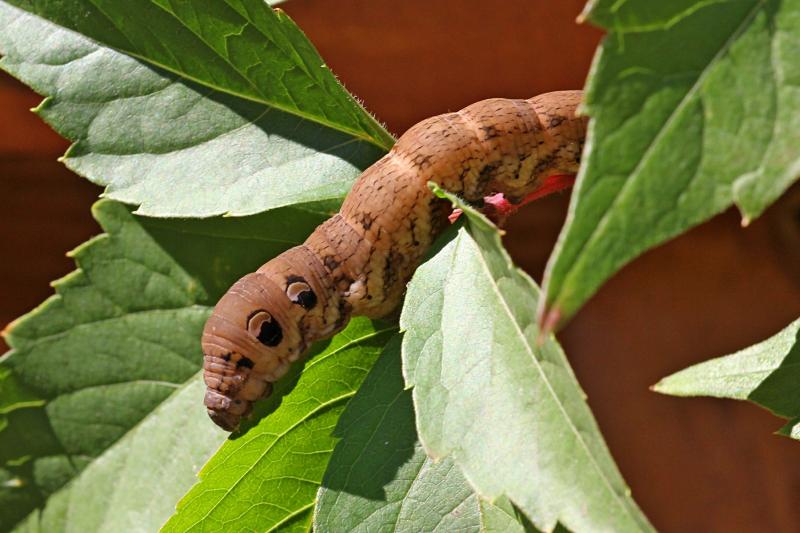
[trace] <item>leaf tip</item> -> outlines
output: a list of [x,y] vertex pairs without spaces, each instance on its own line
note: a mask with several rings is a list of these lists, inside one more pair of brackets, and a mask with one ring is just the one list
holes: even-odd
[[29,108],[29,111],[36,115],[41,116],[42,112],[49,106],[51,99],[52,101],[52,96],[47,96],[40,101],[36,106]]
[[687,396],[687,394],[682,394],[680,390],[679,379],[676,383],[675,377],[681,372],[667,376],[661,379],[656,383],[648,387],[649,390],[659,394],[671,396]]
[[795,418],[795,419],[790,420],[783,426],[774,432],[772,433],[778,436],[785,437],[796,440],[800,440],[800,419]]
[[19,318],[13,320],[4,326],[2,330],[0,330],[0,337],[7,339],[11,335],[12,331],[16,326],[19,321]]
[[576,23],[580,24],[584,24],[589,20],[591,13],[592,9],[594,9],[595,0],[589,0],[585,5],[582,10],[576,18]]

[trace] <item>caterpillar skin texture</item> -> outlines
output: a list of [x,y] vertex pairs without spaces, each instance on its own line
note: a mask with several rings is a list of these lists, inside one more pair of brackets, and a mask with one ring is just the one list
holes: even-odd
[[528,100],[490,99],[473,104],[460,111],[428,118],[409,129],[387,155],[362,172],[337,214],[319,226],[302,245],[292,248],[236,282],[218,303],[201,337],[204,356],[205,404],[214,423],[231,432],[238,427],[240,419],[250,413],[253,402],[270,394],[273,383],[286,373],[291,363],[301,358],[312,343],[331,336],[344,327],[353,314],[376,318],[389,314],[401,300],[406,285],[432,241],[447,224],[450,203],[434,196],[426,184],[431,181],[473,203],[492,193],[502,193],[514,204],[539,188],[549,175],[577,173],[586,132],[586,118],[575,115],[582,96],[581,90],[546,93]]

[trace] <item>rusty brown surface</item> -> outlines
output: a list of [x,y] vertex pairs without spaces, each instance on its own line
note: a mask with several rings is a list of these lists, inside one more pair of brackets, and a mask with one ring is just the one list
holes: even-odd
[[[735,212],[729,212],[636,260],[611,280],[560,335],[614,455],[635,496],[655,525],[664,532],[799,531],[800,443],[770,435],[782,422],[754,406],[731,401],[669,398],[650,393],[647,388],[663,376],[692,363],[729,352],[763,339],[800,315],[800,265],[798,261],[797,192],[743,231]],[[292,0],[282,5],[314,41],[336,74],[397,134],[425,117],[454,110],[486,97],[528,97],[545,91],[581,87],[600,33],[572,23],[583,2],[572,0],[432,1]],[[63,253],[98,231],[87,210],[100,189],[71,174],[53,160],[67,147],[27,109],[38,100],[15,83],[0,77],[0,204],[2,261],[0,265],[0,321],[5,322],[30,309],[52,292],[47,283],[73,268]],[[506,243],[516,259],[538,280],[564,215],[567,197],[561,195],[532,204],[511,220]]]

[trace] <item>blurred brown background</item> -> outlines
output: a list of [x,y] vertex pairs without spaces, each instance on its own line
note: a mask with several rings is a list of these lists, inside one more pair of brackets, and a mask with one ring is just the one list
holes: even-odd
[[[800,531],[800,443],[771,435],[783,422],[754,406],[732,401],[662,397],[647,388],[664,376],[690,364],[739,349],[773,334],[800,314],[800,190],[796,189],[744,231],[733,210],[638,259],[609,282],[560,335],[619,466],[636,498],[656,526],[662,531]],[[582,87],[600,32],[574,23],[583,1],[507,0],[491,2],[468,0],[405,0],[400,2],[357,0],[292,0],[282,6],[300,24],[347,87],[397,135],[424,117],[459,108],[485,97],[527,97],[550,90]],[[28,311],[52,293],[48,283],[74,268],[64,253],[98,231],[88,210],[100,190],[55,162],[68,145],[29,111],[40,99],[9,77],[0,77],[0,251],[0,324]],[[563,219],[568,198],[565,194],[530,205],[512,220],[506,242],[512,254],[538,281]]]

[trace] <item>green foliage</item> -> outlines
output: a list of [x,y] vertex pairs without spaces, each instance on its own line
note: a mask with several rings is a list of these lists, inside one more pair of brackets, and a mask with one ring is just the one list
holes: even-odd
[[[320,532],[337,531],[378,532],[455,531],[497,533],[520,533],[533,530],[508,499],[502,496],[493,502],[478,498],[453,460],[449,457],[436,461],[428,457],[416,433],[412,392],[405,388],[401,365],[401,336],[396,336],[389,342],[368,376],[340,418],[334,435],[342,439],[336,446],[318,494],[313,529]],[[559,525],[555,531],[566,531]]]
[[736,203],[747,221],[759,214],[800,175],[800,0],[733,0],[709,2],[686,0],[670,2],[598,0],[589,3],[585,17],[610,31],[596,57],[586,91],[586,111],[592,117],[589,142],[565,228],[547,267],[543,303],[551,323],[569,318],[618,268],[641,253]]
[[560,348],[553,338],[540,339],[535,314],[539,291],[530,278],[514,266],[501,244],[498,231],[481,215],[450,196],[466,214],[469,222],[437,255],[420,267],[409,286],[401,319],[403,331],[403,369],[407,385],[412,387],[420,439],[429,455],[436,458],[452,457],[481,496],[491,499],[504,495],[520,508],[539,529],[550,531],[558,521],[570,529],[580,531],[650,531],[649,523],[636,506],[605,445],[580,388]]
[[[108,464],[112,446],[119,442],[134,442],[145,427],[160,427],[160,432],[179,418],[160,414],[166,404],[185,405],[183,386],[194,378],[201,366],[199,336],[212,304],[235,279],[301,240],[326,215],[289,207],[241,219],[170,220],[138,218],[116,201],[98,201],[93,213],[106,232],[71,253],[80,269],[54,284],[57,294],[7,329],[6,340],[14,349],[1,360],[0,381],[5,426],[0,429],[0,461],[13,481],[0,486],[0,529],[4,529],[77,477],[83,468],[101,458]],[[187,453],[172,455],[163,448],[152,458],[167,461],[175,457],[183,458],[184,483],[221,440],[219,433],[211,430],[201,405],[201,392],[194,386],[196,407],[180,432],[188,439],[202,434],[214,441],[212,446],[199,439],[193,445],[202,456]],[[129,455],[120,443],[115,452],[117,458]],[[179,495],[191,484],[170,486]],[[49,501],[45,517],[57,515]],[[264,228],[284,229],[278,234],[265,233]],[[63,524],[63,519],[48,518],[48,524]],[[88,505],[83,497],[75,504]],[[155,516],[162,522],[169,514]],[[148,463],[141,468],[158,469]]]
[[0,366],[0,415],[22,407],[31,407],[43,404],[43,401],[38,398],[30,391],[23,387],[10,369]]
[[133,0],[125,2],[110,0],[65,0],[57,3],[40,0],[4,0],[10,4],[86,36],[99,43],[160,66],[180,76],[221,92],[245,98],[328,126],[388,149],[393,142],[391,136],[342,88],[312,45],[289,17],[260,0],[226,0],[218,2],[205,2],[198,7],[192,3],[163,0]]
[[[96,203],[93,214],[106,232],[72,252],[79,269],[54,284],[57,294],[6,330],[12,351],[0,360],[0,530],[155,531],[216,530],[309,530],[409,530],[530,531],[534,529],[640,531],[652,528],[631,499],[564,355],[553,337],[540,338],[535,315],[540,293],[531,280],[512,265],[494,228],[464,204],[466,225],[453,226],[412,281],[402,316],[402,341],[393,325],[358,319],[336,338],[315,347],[313,357],[290,371],[241,431],[228,438],[208,421],[202,403],[200,332],[212,306],[235,279],[300,242],[335,209],[356,175],[390,148],[394,140],[337,82],[307,39],[286,15],[257,0],[137,1],[85,0],[0,0],[0,66],[47,97],[35,111],[73,144],[64,159],[67,166],[106,188],[106,197],[139,206],[136,212],[111,199]],[[760,213],[799,173],[800,0],[679,1],[660,4],[596,0],[586,16],[610,30],[590,76],[587,109],[593,117],[587,155],[565,232],[548,270],[546,306],[567,318],[618,268],[637,254],[735,203],[749,218]],[[800,435],[800,409],[793,395],[797,323],[792,331],[742,353],[680,373],[659,384],[659,390],[748,398],[792,420],[783,433]],[[196,217],[184,219],[148,218],[136,215]]]
[[[43,510],[32,513],[18,527],[19,531],[56,533],[70,531],[116,532],[123,531],[151,532],[156,530],[174,510],[174,504],[195,481],[198,468],[228,435],[207,422],[201,399],[204,392],[204,385],[198,373],[180,387],[142,420],[82,471],[74,480],[52,494]],[[54,462],[51,456],[38,462]]]
[[479,506],[481,515],[481,521],[484,531],[488,533],[522,533],[526,530],[520,522],[517,513],[510,501],[506,497],[501,497],[495,503],[490,503],[485,500],[480,500]]
[[400,363],[400,337],[390,342],[340,419],[334,435],[342,439],[336,446],[318,496],[314,522],[315,530],[320,532],[353,531],[363,532],[479,531],[481,524],[478,500],[457,467],[448,459],[436,462],[427,457],[416,435],[411,391],[405,390]]
[[258,405],[260,420],[244,430],[243,434],[228,440],[200,472],[201,481],[178,503],[178,511],[163,528],[164,532],[193,531],[274,530],[308,531],[316,494],[335,442],[332,431],[349,398],[353,396],[389,338],[396,328],[377,324],[362,318],[351,320],[347,329],[323,345],[316,344],[317,355],[313,356],[299,375],[299,365],[294,367],[294,379],[283,379],[271,397]]
[[[141,44],[156,56],[136,59],[0,1],[0,51],[4,56],[0,66],[48,98],[35,110],[63,136],[75,142],[62,160],[73,170],[100,185],[107,185],[105,197],[140,206],[137,213],[155,216],[182,216],[203,217],[219,214],[251,214],[282,206],[324,200],[340,200],[360,171],[382,155],[390,141],[381,141],[378,146],[348,131],[346,116],[361,117],[365,123],[373,121],[356,103],[343,115],[335,111],[330,120],[341,119],[343,123],[323,121],[312,108],[299,115],[270,106],[271,101],[246,99],[235,91],[234,80],[222,77],[215,84],[190,72],[169,72],[160,67],[157,52]],[[310,54],[314,49],[296,29],[288,33],[287,57],[270,67],[296,73],[303,70],[290,62],[291,45]],[[138,15],[138,5],[155,5],[151,2],[108,2],[110,8],[130,13],[124,20],[134,25],[151,23]],[[50,4],[35,2],[43,15],[58,20],[72,14],[67,4],[84,4],[80,1]],[[91,17],[79,24],[87,36],[102,39],[91,30],[105,31],[109,23],[90,24]],[[307,98],[298,102],[327,109],[344,109],[351,104],[339,105]],[[323,93],[350,103],[351,99],[339,85]],[[198,67],[217,64],[201,54]],[[186,49],[175,42],[163,53]],[[278,95],[293,94],[275,86]],[[334,80],[326,68],[323,80]],[[298,87],[312,83],[296,80]],[[278,23],[270,13],[269,24]],[[118,44],[116,38],[108,37],[111,44]],[[224,2],[209,2],[210,7]]]
[[800,416],[800,397],[796,392],[800,377],[800,318],[780,332],[764,341],[735,353],[698,364],[666,377],[653,387],[655,391],[676,396],[708,396],[748,400],[769,410],[777,415],[791,420],[779,433],[800,440],[800,428],[797,421]]

